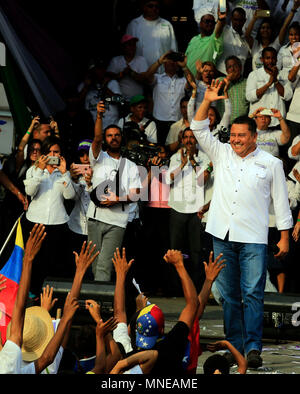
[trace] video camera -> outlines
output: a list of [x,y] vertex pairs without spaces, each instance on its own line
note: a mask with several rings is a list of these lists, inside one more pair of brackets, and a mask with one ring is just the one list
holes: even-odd
[[104,103],[105,108],[108,109],[111,104],[114,105],[119,105],[123,106],[126,102],[126,101],[123,97],[119,95],[109,96],[107,94],[107,89],[106,85],[104,88],[101,84],[98,84],[96,85],[97,93],[95,97],[99,101],[103,101]]

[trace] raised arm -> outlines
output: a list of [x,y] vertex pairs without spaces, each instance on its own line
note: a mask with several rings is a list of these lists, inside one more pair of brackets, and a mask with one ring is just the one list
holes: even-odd
[[218,94],[223,84],[223,81],[217,81],[213,80],[211,84],[211,86],[208,86],[205,92],[204,98],[197,111],[194,117],[194,120],[199,121],[200,121],[204,120],[208,118],[208,110],[212,102],[218,100],[222,99],[226,99],[226,95],[220,96]]
[[125,248],[122,249],[122,257],[118,247],[114,253],[114,258],[112,259],[114,266],[116,274],[116,281],[114,299],[114,316],[119,323],[127,323],[127,319],[125,305],[125,282],[127,274],[130,268],[134,261],[132,258],[127,264],[126,253]]
[[196,316],[199,320],[202,316],[210,295],[211,291],[212,285],[221,270],[225,267],[224,262],[226,261],[225,259],[221,260],[223,255],[221,254],[217,257],[215,261],[213,261],[213,252],[210,252],[209,263],[204,262],[206,278],[201,290],[198,296],[199,304]]
[[35,257],[39,251],[41,247],[43,241],[46,235],[45,231],[45,227],[41,224],[35,224],[31,232],[26,244],[23,262],[22,272],[20,280],[16,299],[12,315],[11,324],[10,336],[8,339],[20,346],[22,345],[23,331],[24,322],[25,314],[25,308],[28,297],[29,290],[30,286],[32,267],[33,262]]
[[149,374],[151,371],[156,362],[158,355],[158,354],[157,350],[148,350],[140,352],[139,352],[130,356],[127,358],[119,361],[115,366],[110,372],[110,374],[118,374],[123,373],[127,370],[134,367],[134,366],[139,365],[142,370],[144,374]]
[[103,101],[99,101],[97,105],[97,115],[94,128],[94,138],[92,144],[92,150],[94,158],[98,157],[102,148],[103,136],[103,115],[105,112],[105,107]]
[[285,120],[281,114],[282,113],[278,110],[273,108],[271,110],[273,113],[273,117],[277,118],[279,122],[282,133],[280,137],[280,141],[282,145],[286,144],[289,142],[291,135],[291,133],[288,125]]
[[167,62],[167,55],[172,52],[171,51],[167,51],[169,52],[164,53],[156,62],[151,65],[145,73],[145,77],[148,84],[152,84],[154,81],[154,74],[156,73],[160,66]]
[[25,210],[27,210],[28,206],[28,204],[27,197],[22,194],[3,171],[4,170],[0,170],[0,184],[1,184],[8,190],[17,197],[20,202],[22,203],[24,211]]
[[214,32],[217,39],[218,38],[219,38],[223,32],[224,27],[226,23],[226,19],[227,15],[226,13],[220,13],[220,11],[218,8],[218,20],[216,24]]
[[20,142],[17,150],[16,159],[16,169],[17,173],[18,173],[22,166],[25,160],[24,155],[24,149],[28,142],[34,128],[39,124],[39,120],[40,120],[39,116],[35,116],[37,117],[34,117],[28,129],[22,138]]
[[53,363],[54,360],[61,345],[64,340],[66,332],[68,329],[68,327],[71,322],[76,311],[79,307],[78,303],[76,299],[71,297],[70,293],[68,293],[65,303],[64,308],[63,315],[60,321],[56,332],[48,344],[40,358],[35,361],[35,366],[36,374],[40,373],[48,366]]
[[184,265],[182,253],[177,250],[168,250],[163,259],[168,263],[172,264],[175,268],[180,278],[186,303],[186,305],[180,314],[179,321],[183,321],[191,330],[195,317],[199,304],[196,290],[193,282],[187,272]]
[[287,29],[294,16],[298,9],[300,5],[300,0],[294,0],[294,2],[293,7],[288,15],[285,20],[280,30],[279,35],[279,42],[281,46],[284,45],[284,42],[286,34]]

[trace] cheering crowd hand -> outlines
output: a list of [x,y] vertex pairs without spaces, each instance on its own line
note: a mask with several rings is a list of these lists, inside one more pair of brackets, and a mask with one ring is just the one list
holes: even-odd
[[299,240],[300,230],[300,222],[297,221],[297,222],[294,227],[293,231],[292,236],[295,242],[297,242]]
[[116,319],[113,317],[111,317],[105,322],[104,323],[102,319],[97,323],[96,330],[96,335],[100,337],[103,337],[112,331],[116,328],[118,323]]
[[23,261],[33,261],[35,257],[41,248],[43,242],[46,236],[45,227],[43,224],[35,224],[31,231],[25,247],[24,257]]
[[48,284],[47,286],[43,288],[43,292],[40,295],[40,306],[50,312],[53,307],[57,301],[58,300],[57,298],[53,299],[53,287],[50,288]]
[[223,255],[222,253],[219,254],[215,261],[213,261],[213,253],[211,250],[209,258],[209,263],[205,262],[206,261],[203,262],[205,270],[206,278],[208,280],[212,282],[215,280],[219,273],[226,265],[224,264],[226,260],[225,259],[221,260],[221,259]]
[[184,265],[183,260],[183,256],[181,252],[182,251],[176,250],[171,249],[167,251],[167,252],[163,257],[166,262],[171,264],[175,266],[175,267],[177,266]]
[[126,276],[127,273],[132,265],[134,261],[134,259],[130,260],[128,264],[126,257],[126,251],[124,247],[122,250],[122,257],[119,250],[119,248],[116,248],[116,252],[114,252],[114,256],[112,259],[115,269],[116,273],[119,274],[123,274]]
[[92,317],[96,323],[100,322],[101,318],[101,313],[100,315],[101,306],[94,300],[89,300],[91,299],[87,300],[86,301],[86,308],[90,313]]
[[72,319],[75,313],[79,307],[78,301],[76,298],[72,297],[71,296],[70,292],[69,292],[66,298],[63,311],[63,316],[61,317],[65,319],[68,321]]
[[218,94],[221,88],[224,83],[223,81],[219,81],[213,80],[210,86],[208,86],[205,92],[204,99],[205,100],[211,102],[218,100],[223,100],[226,98],[224,94],[224,96],[219,96]]
[[75,257],[76,270],[79,271],[85,272],[87,269],[93,262],[99,254],[100,252],[98,251],[94,254],[93,254],[96,247],[95,243],[92,247],[92,242],[91,240],[88,244],[86,243],[88,242],[84,241],[79,256],[77,252],[73,251],[73,253]]

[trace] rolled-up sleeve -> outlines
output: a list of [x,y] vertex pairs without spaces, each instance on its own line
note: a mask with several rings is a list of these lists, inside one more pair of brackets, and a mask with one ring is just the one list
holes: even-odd
[[258,101],[257,95],[256,90],[257,92],[257,80],[255,72],[251,72],[248,77],[246,85],[246,100],[250,102],[251,103]]
[[271,194],[273,201],[274,205],[274,209],[276,220],[276,226],[279,231],[283,230],[287,230],[293,227],[293,220],[289,204],[288,193],[282,162],[278,160],[272,167],[272,176]]

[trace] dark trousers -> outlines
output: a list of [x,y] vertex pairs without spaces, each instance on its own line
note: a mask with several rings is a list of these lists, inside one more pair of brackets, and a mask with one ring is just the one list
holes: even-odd
[[[185,266],[194,283],[197,290],[199,292],[205,280],[205,275],[203,262],[204,258],[203,244],[204,232],[201,222],[196,213],[181,213],[171,209],[170,216],[170,248],[180,250],[184,253],[188,253],[188,257],[185,260]],[[170,284],[176,293],[179,285],[181,287],[178,276],[175,270],[170,270],[171,277]]]
[[[42,289],[43,283],[46,277],[73,279],[75,271],[75,259],[70,247],[70,231],[67,224],[61,224],[59,225],[45,225],[45,232],[47,233],[40,250],[36,256],[33,263],[32,269],[31,288],[31,292],[36,295],[39,295]],[[33,223],[25,219],[22,224],[24,243],[25,246],[29,235],[29,234],[35,223]]]

